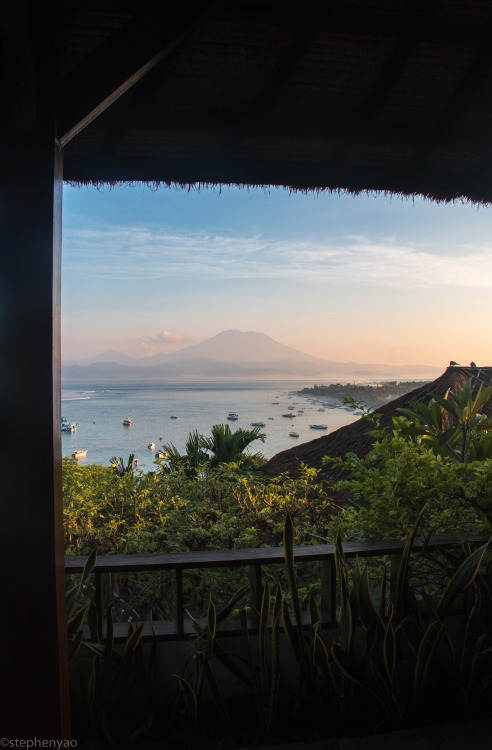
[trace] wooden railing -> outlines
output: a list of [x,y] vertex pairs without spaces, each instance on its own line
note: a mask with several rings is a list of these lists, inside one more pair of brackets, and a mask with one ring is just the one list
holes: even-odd
[[[186,619],[183,591],[183,572],[187,570],[210,568],[235,568],[241,566],[247,566],[250,589],[250,602],[253,608],[259,610],[262,592],[262,566],[284,563],[283,547],[259,548],[165,554],[123,555],[98,556],[95,568],[95,599],[100,627],[104,621],[104,613],[112,598],[111,573],[174,571],[175,585],[175,621],[154,621],[145,623],[143,634],[145,639],[155,634],[159,640],[185,639],[194,632],[191,621]],[[336,620],[336,576],[333,544],[295,547],[295,562],[321,562],[321,580],[320,615],[324,625],[334,625]],[[396,578],[404,543],[400,541],[365,542],[345,543],[343,547],[346,558],[364,559],[388,556],[390,560],[390,601],[394,596],[396,589]],[[466,541],[473,544],[483,543],[487,539],[479,535],[451,535],[434,537],[427,541],[416,539],[412,548],[416,551],[425,551],[443,547],[451,547]],[[66,574],[81,573],[88,557],[72,557],[65,557]],[[125,637],[127,623],[115,623],[115,637]]]

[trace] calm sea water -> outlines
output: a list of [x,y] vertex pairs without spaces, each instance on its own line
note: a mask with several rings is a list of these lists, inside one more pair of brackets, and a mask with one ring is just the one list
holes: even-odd
[[[75,449],[87,449],[87,458],[79,460],[81,464],[96,463],[108,465],[113,456],[122,457],[126,461],[130,453],[134,453],[144,471],[154,470],[153,462],[159,445],[171,442],[182,452],[188,435],[194,429],[203,434],[209,434],[213,425],[227,422],[233,431],[239,427],[250,428],[252,421],[263,421],[267,424],[261,429],[266,435],[265,443],[258,442],[252,443],[251,450],[262,452],[266,459],[295,444],[312,440],[353,421],[358,417],[344,407],[322,409],[322,401],[296,395],[295,390],[312,385],[312,381],[249,382],[245,383],[203,383],[167,385],[134,384],[76,383],[64,384],[62,391],[62,415],[79,424],[75,433],[62,433],[62,452],[64,456],[71,455]],[[323,423],[329,427],[325,432],[311,430],[309,424]],[[228,422],[227,418],[230,411],[238,412],[238,421]],[[288,407],[294,407],[291,420],[281,416],[288,411]],[[122,423],[127,416],[133,420],[132,426],[126,427]],[[288,437],[292,428],[299,433],[299,438]],[[149,443],[155,443],[155,451],[148,449]],[[302,415],[296,412],[304,408]]]

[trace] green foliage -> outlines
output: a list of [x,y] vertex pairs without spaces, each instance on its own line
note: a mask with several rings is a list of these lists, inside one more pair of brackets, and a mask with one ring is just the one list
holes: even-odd
[[381,405],[389,401],[407,393],[423,385],[421,381],[389,381],[374,385],[348,383],[344,384],[340,383],[322,384],[315,385],[311,388],[305,388],[298,393],[308,396],[327,397],[334,400],[340,401],[350,399],[356,402],[362,402],[369,405]]
[[224,726],[228,727],[230,721],[228,711],[214,671],[214,662],[218,660],[229,669],[234,676],[239,676],[244,679],[234,660],[227,651],[223,649],[217,637],[217,627],[226,620],[244,597],[248,587],[244,586],[233,595],[224,608],[218,611],[211,598],[209,599],[206,622],[202,624],[192,617],[196,635],[192,648],[191,664],[186,675],[174,675],[177,679],[187,708],[189,720],[194,724],[198,719],[198,708],[204,686],[207,684]]
[[126,474],[133,474],[134,464],[134,454],[130,454],[128,460],[126,467],[123,458],[112,457],[110,463],[112,469],[116,477],[122,477]]
[[115,646],[112,607],[108,608],[105,619],[105,636],[101,639],[99,634],[101,629],[94,603],[91,598],[88,584],[96,563],[97,555],[95,550],[89,555],[78,584],[68,591],[66,600],[69,653],[72,675],[77,675],[85,693],[85,704],[82,712],[88,711],[93,729],[97,736],[110,745],[126,743],[128,739],[133,740],[150,728],[154,719],[155,697],[154,674],[155,662],[155,640],[146,659],[143,649],[142,636],[143,624],[135,628],[130,622],[123,647],[119,649]]
[[183,468],[189,476],[195,476],[201,471],[205,470],[207,465],[214,468],[222,464],[229,464],[243,460],[249,466],[253,466],[255,462],[262,458],[260,454],[242,456],[244,452],[255,439],[264,442],[265,436],[258,427],[251,430],[239,429],[232,432],[229,425],[219,424],[212,427],[211,435],[207,437],[199,434],[196,430],[189,434],[185,446],[185,452],[182,456],[172,443],[163,445],[162,451],[165,455],[160,461],[163,471],[172,472]]
[[[240,428],[232,432],[228,424],[213,425],[211,437],[202,439],[202,446],[212,453],[211,462],[211,466],[215,467],[220,464],[231,463],[240,459],[241,455],[250,444],[258,439],[263,443],[265,439],[265,435],[260,432],[260,428],[256,427],[251,430],[247,430]],[[256,454],[256,458],[260,454]]]
[[[492,643],[490,614],[480,620],[480,590],[488,586],[479,571],[489,543],[477,550],[465,552],[464,559],[451,567],[445,589],[438,598],[418,601],[413,597],[410,580],[410,559],[412,542],[425,512],[424,507],[406,542],[399,568],[395,602],[378,610],[373,601],[384,602],[385,596],[381,591],[375,597],[370,590],[367,565],[361,573],[358,568],[351,590],[342,564],[338,563],[341,602],[340,606],[338,638],[330,648],[335,668],[334,679],[344,697],[350,696],[354,704],[370,701],[371,710],[381,723],[410,725],[431,719],[436,722],[442,714],[443,705],[452,706],[458,711],[468,711],[473,702],[477,703],[488,689],[492,680],[490,647]],[[450,617],[453,605],[463,593],[467,594],[459,619]],[[348,680],[350,689],[344,683]]]
[[208,454],[204,449],[202,443],[202,436],[195,430],[188,435],[185,445],[185,452],[182,456],[176,447],[171,443],[162,445],[161,453],[165,454],[163,458],[159,462],[162,470],[169,472],[179,471],[182,468],[188,476],[196,476],[203,464],[209,460]]
[[[176,552],[209,549],[227,549],[274,545],[281,542],[285,515],[288,511],[295,518],[301,543],[317,543],[325,533],[330,517],[337,509],[330,501],[324,488],[316,482],[316,472],[305,470],[302,477],[295,481],[283,478],[272,480],[243,461],[212,467],[209,462],[199,476],[189,473],[184,466],[173,472],[157,470],[154,474],[145,474],[138,470],[116,478],[113,469],[96,465],[80,466],[75,460],[65,459],[63,465],[66,554],[87,554],[94,548],[101,554]],[[112,587],[118,592],[114,615],[116,620],[162,618],[172,609],[172,592],[165,580],[151,574],[130,577],[122,573]],[[184,582],[188,605],[199,613],[206,609],[210,590],[225,601],[240,584],[242,572],[217,575],[215,571],[197,571],[188,572]]]
[[472,383],[471,379],[460,387],[457,393],[448,390],[445,399],[435,393],[428,405],[413,401],[411,409],[403,408],[399,410],[406,418],[396,418],[394,422],[395,428],[403,435],[420,444],[425,443],[438,455],[449,456],[463,463],[469,460],[481,460],[492,457],[492,420],[479,412],[488,401],[492,392],[492,387],[480,388],[475,397],[472,393]]
[[[408,537],[401,558],[393,600],[388,601],[385,576],[375,585],[371,584],[367,565],[362,570],[356,560],[351,569],[338,535],[335,546],[338,609],[337,627],[334,633],[323,632],[317,607],[312,593],[302,597],[294,565],[294,528],[290,516],[286,518],[284,536],[285,572],[289,595],[282,594],[280,581],[273,599],[268,584],[264,589],[258,623],[258,655],[254,656],[250,636],[246,628],[246,613],[242,612],[244,654],[231,655],[220,646],[221,638],[209,609],[208,622],[200,631],[203,636],[194,655],[202,671],[213,655],[254,693],[259,722],[268,735],[279,722],[279,706],[305,728],[323,727],[342,732],[357,723],[365,732],[386,727],[412,726],[422,722],[446,720],[487,705],[492,683],[492,613],[488,575],[484,564],[488,543],[475,550],[464,548],[449,554],[449,563],[442,592],[439,596],[415,599],[411,583],[412,558],[422,556],[412,552],[412,545],[426,512],[425,506],[418,516]],[[297,677],[284,661],[279,644],[280,611],[285,635],[298,668]],[[181,680],[190,708],[197,711],[199,692],[194,686]],[[214,682],[214,698],[221,713],[225,710],[224,697]]]
[[438,455],[423,444],[415,444],[400,435],[385,433],[363,460],[350,452],[343,463],[339,462],[348,477],[334,485],[334,491],[348,493],[352,502],[331,526],[331,534],[335,535],[339,521],[347,538],[384,539],[405,538],[422,508],[427,505],[428,510],[422,527],[426,534],[439,533],[464,533],[475,530],[485,531],[490,528],[492,517],[492,460],[461,463],[452,458]]

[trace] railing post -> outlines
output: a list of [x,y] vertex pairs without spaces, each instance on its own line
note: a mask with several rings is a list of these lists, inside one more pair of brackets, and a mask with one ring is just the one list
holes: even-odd
[[112,600],[112,577],[111,573],[103,573],[96,568],[95,573],[95,597],[99,638],[102,639],[105,620],[105,614],[108,607]]
[[181,568],[175,568],[175,616],[176,630],[178,634],[184,634],[184,608],[182,571]]
[[394,604],[396,601],[396,593],[397,587],[398,573],[402,557],[402,553],[391,555],[390,560],[390,594],[389,598],[391,603]]
[[248,566],[248,577],[250,588],[250,602],[252,609],[252,618],[258,622],[258,618],[255,613],[255,611],[259,613],[261,609],[262,593],[262,584],[261,565],[256,564]]
[[321,618],[323,623],[332,624],[336,623],[336,569],[334,557],[331,557],[322,561],[321,568],[321,593],[320,610]]

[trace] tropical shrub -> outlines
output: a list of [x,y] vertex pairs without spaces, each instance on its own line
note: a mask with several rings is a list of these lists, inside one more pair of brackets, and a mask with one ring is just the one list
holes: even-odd
[[[398,410],[403,414],[394,418],[392,429],[378,429],[378,415],[365,410],[364,417],[373,421],[373,447],[364,459],[350,452],[343,460],[326,458],[325,462],[340,468],[347,477],[334,485],[333,490],[349,496],[352,506],[344,510],[341,521],[344,532],[354,538],[379,539],[406,538],[423,506],[428,508],[422,527],[426,534],[484,531],[492,529],[492,420],[479,413],[492,394],[492,388],[480,389],[476,396],[472,396],[471,383],[467,381],[456,394],[448,392],[445,399],[435,394],[428,404],[413,402],[411,408]],[[354,408],[365,408],[353,402]],[[331,534],[337,533],[333,524]]]

